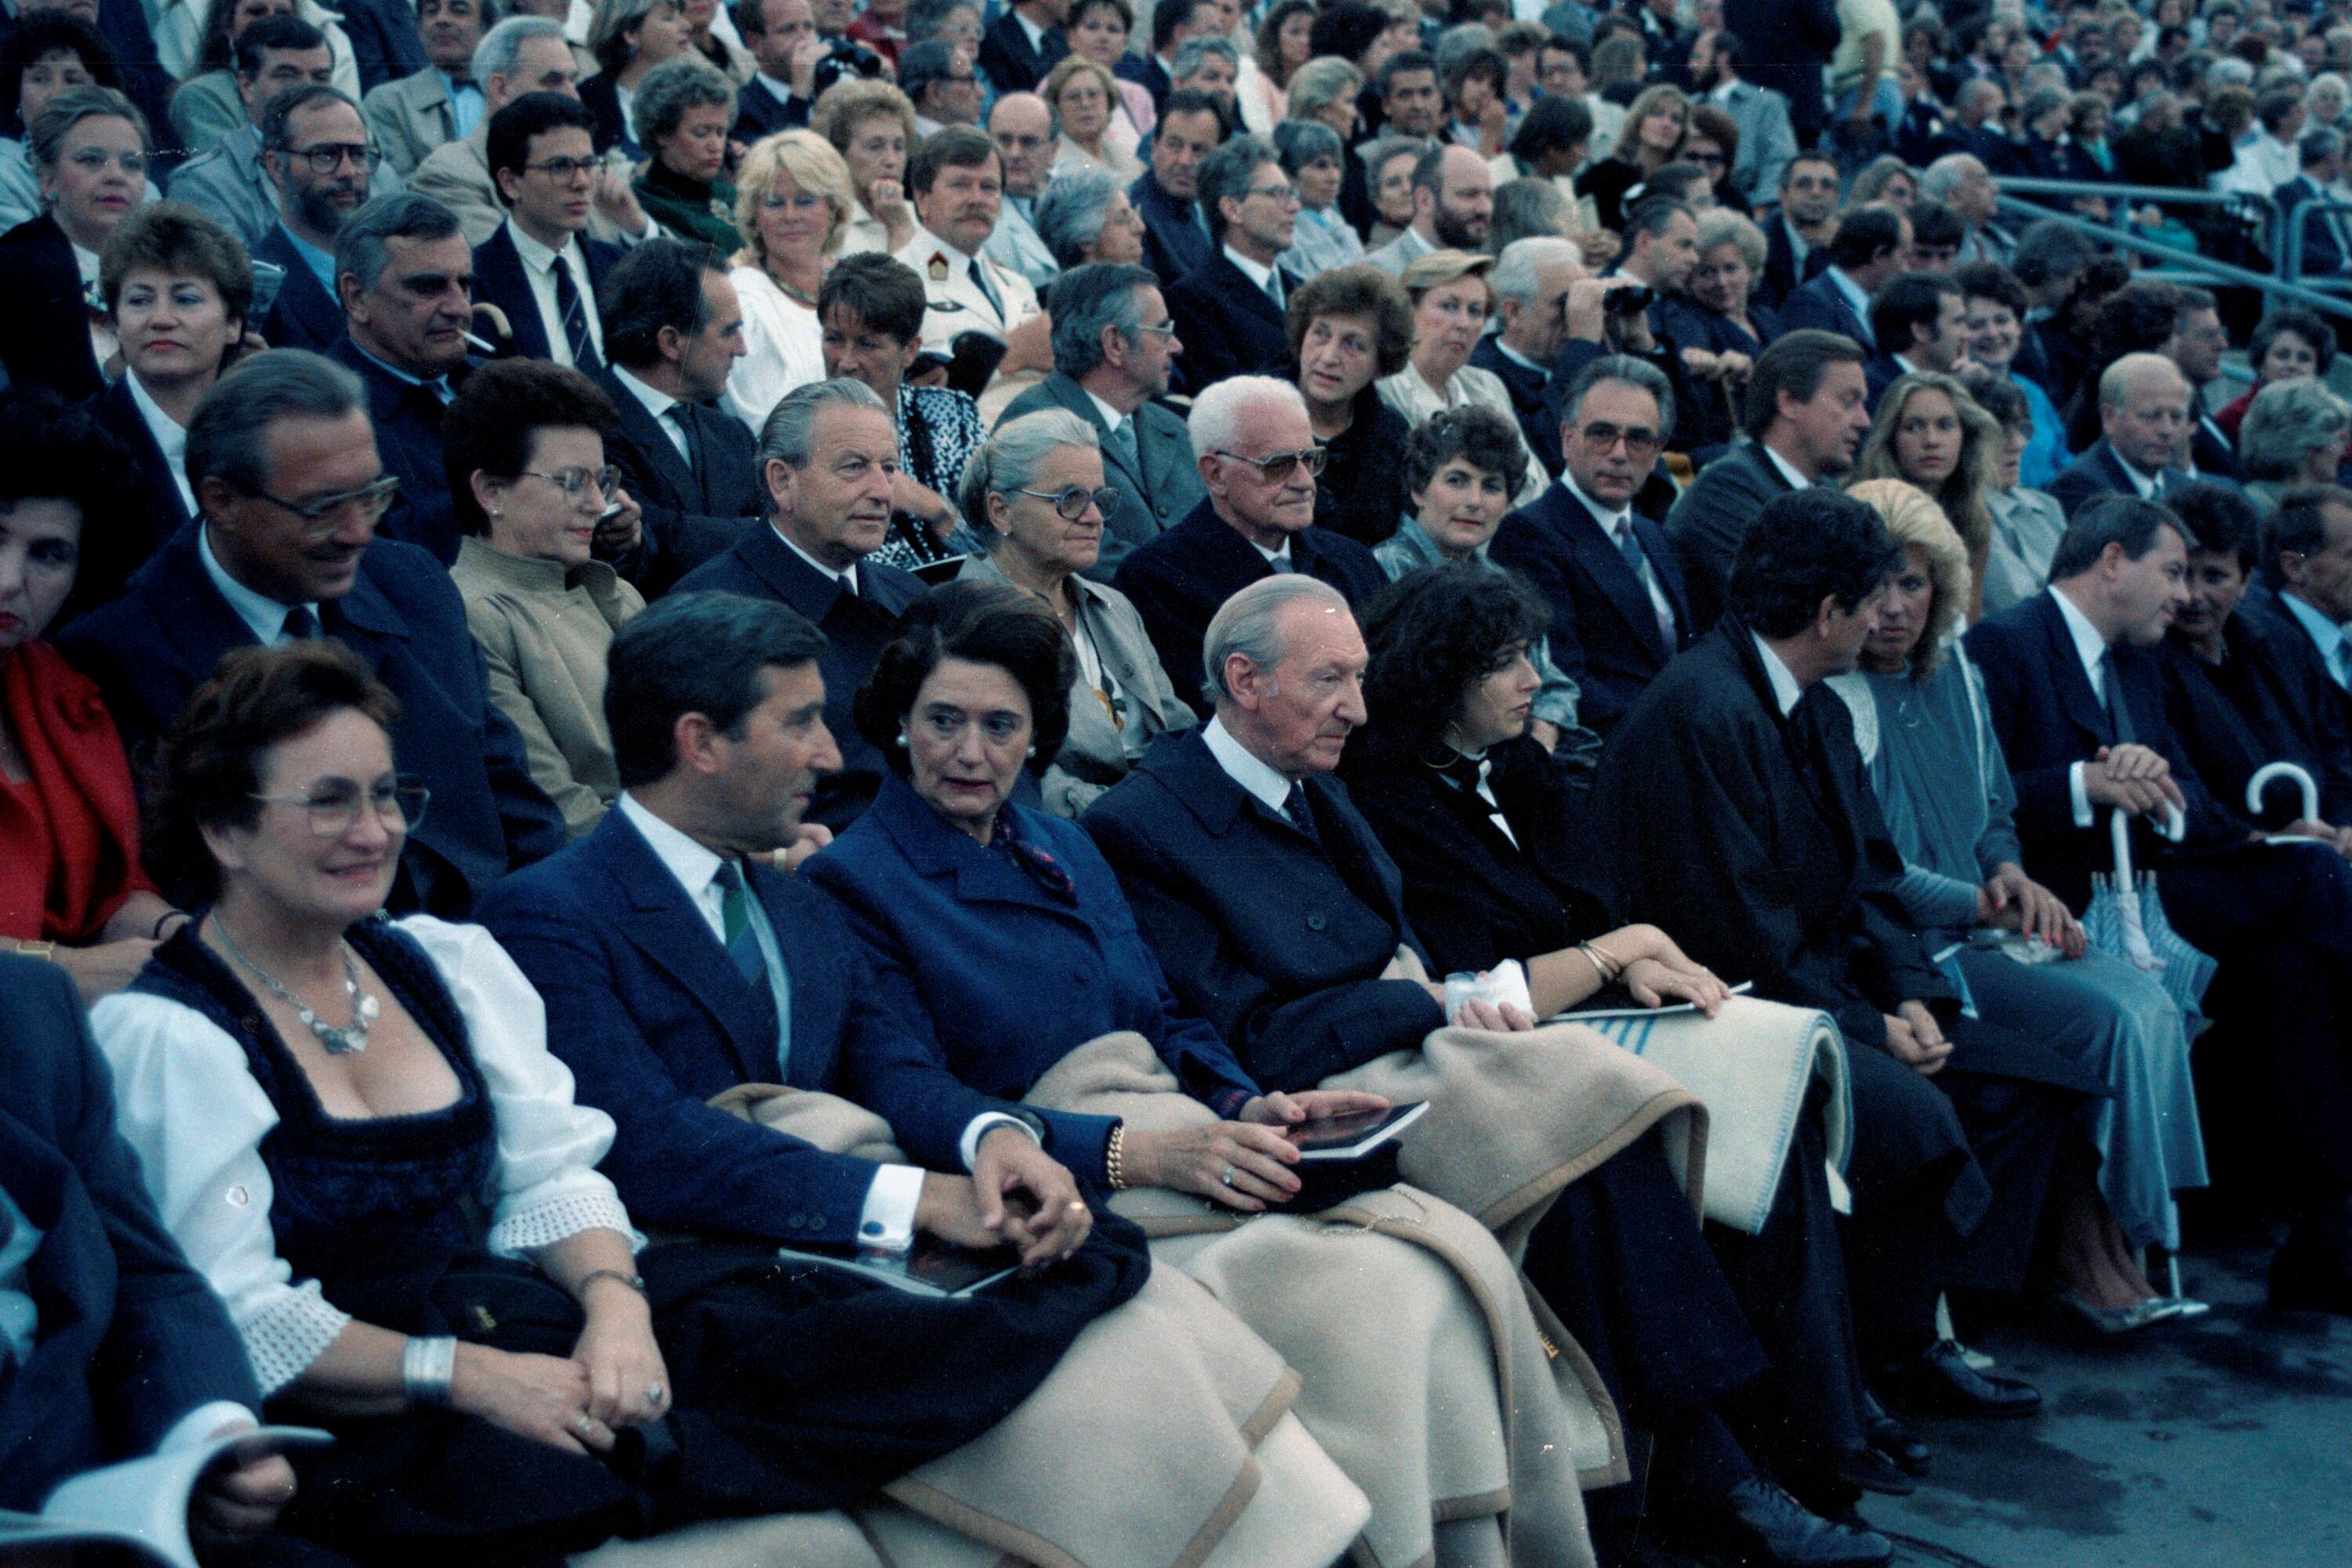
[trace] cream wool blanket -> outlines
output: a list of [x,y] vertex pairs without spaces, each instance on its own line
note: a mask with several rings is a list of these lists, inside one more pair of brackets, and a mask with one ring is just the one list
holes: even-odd
[[[1291,1415],[1300,1379],[1275,1351],[1180,1269],[1156,1267],[1138,1297],[1087,1326],[1048,1379],[986,1434],[886,1486],[887,1502],[850,1509],[866,1557],[858,1556],[831,1515],[809,1516],[806,1538],[838,1548],[815,1563],[914,1568],[990,1568],[1007,1563],[1054,1568],[1321,1568],[1345,1552],[1369,1519],[1369,1503]],[[835,1152],[901,1162],[882,1120],[836,1096],[751,1084],[722,1094],[713,1104]],[[782,1530],[801,1521],[755,1521]]]
[[[1372,1519],[1355,1552],[1362,1568],[1410,1568],[1413,1565],[1577,1564],[1591,1562],[1580,1483],[1622,1479],[1622,1442],[1607,1396],[1591,1365],[1522,1280],[1491,1233],[1459,1210],[1406,1186],[1363,1194],[1318,1215],[1248,1215],[1170,1189],[1129,1189],[1111,1206],[1153,1237],[1154,1258],[1182,1268],[1269,1342],[1304,1376],[1297,1410],[1309,1431],[1372,1501]],[[1075,1049],[1034,1086],[1026,1101],[1054,1110],[1121,1117],[1139,1132],[1213,1124],[1215,1113],[1184,1093],[1141,1035],[1115,1032]]]

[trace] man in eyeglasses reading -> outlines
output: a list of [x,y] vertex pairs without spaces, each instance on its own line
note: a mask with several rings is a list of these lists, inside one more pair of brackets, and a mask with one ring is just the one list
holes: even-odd
[[1350,539],[1314,527],[1316,488],[1326,453],[1314,439],[1303,398],[1295,385],[1268,376],[1243,375],[1218,382],[1194,398],[1188,429],[1206,497],[1174,527],[1128,554],[1113,584],[1133,601],[1175,689],[1199,712],[1210,710],[1202,649],[1208,623],[1227,598],[1250,584],[1278,574],[1309,574],[1337,589],[1353,608],[1381,588],[1386,579],[1369,550]]

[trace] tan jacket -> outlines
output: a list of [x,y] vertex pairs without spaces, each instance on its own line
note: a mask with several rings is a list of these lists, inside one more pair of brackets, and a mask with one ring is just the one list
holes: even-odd
[[476,536],[464,539],[451,574],[465,603],[469,626],[485,656],[490,697],[523,736],[530,774],[562,811],[573,838],[595,827],[619,787],[603,708],[607,653],[617,627],[644,607],[642,596],[604,563],[592,561],[568,571],[557,563],[512,556]]
[[[434,198],[453,210],[469,247],[478,247],[491,237],[507,216],[507,208],[499,198],[487,162],[487,137],[488,114],[465,137],[441,144],[422,160],[405,187]],[[586,232],[590,237],[617,244],[632,244],[602,212],[592,209]]]
[[456,137],[452,100],[438,68],[429,67],[412,75],[382,84],[368,94],[362,105],[363,119],[384,158],[404,179],[412,174],[428,155]]

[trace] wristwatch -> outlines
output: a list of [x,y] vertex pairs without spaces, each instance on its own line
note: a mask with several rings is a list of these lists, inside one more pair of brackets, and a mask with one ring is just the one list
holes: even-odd
[[18,941],[14,947],[14,952],[19,955],[51,962],[58,944],[53,941]]

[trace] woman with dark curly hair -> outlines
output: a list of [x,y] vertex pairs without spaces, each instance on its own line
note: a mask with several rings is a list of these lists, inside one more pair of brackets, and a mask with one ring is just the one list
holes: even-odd
[[0,125],[9,132],[0,138],[0,233],[38,216],[44,204],[27,145],[28,129],[56,96],[75,87],[96,86],[120,89],[121,83],[111,49],[90,26],[60,11],[41,11],[19,16],[0,42]]
[[[2249,342],[2248,359],[2255,376],[2255,384],[2214,414],[2214,422],[2235,443],[2245,416],[2259,391],[2276,382],[2307,376],[2326,377],[2337,349],[2334,333],[2316,313],[2295,307],[2272,312],[2255,328]],[[0,78],[0,100],[5,100],[5,78]]]
[[1409,423],[1380,396],[1376,382],[1404,368],[1412,349],[1414,330],[1412,306],[1397,280],[1375,267],[1360,263],[1324,272],[1291,293],[1286,327],[1314,437],[1326,448],[1327,464],[1317,492],[1315,522],[1370,546],[1393,532],[1404,504],[1397,458],[1410,435]]

